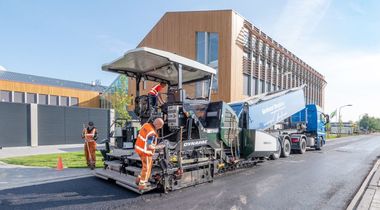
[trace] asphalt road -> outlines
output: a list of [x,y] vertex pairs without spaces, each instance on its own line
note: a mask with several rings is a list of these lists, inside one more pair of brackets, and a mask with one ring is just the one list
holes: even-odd
[[43,208],[66,209],[209,209],[344,209],[352,198],[366,176],[380,152],[380,136],[375,134],[370,136],[352,137],[328,142],[322,151],[309,151],[303,155],[293,155],[289,158],[265,162],[256,167],[233,173],[217,178],[213,183],[196,186],[165,194],[154,192],[141,196],[129,191],[114,184],[92,177],[52,183],[9,189],[0,191],[0,209],[39,209]]

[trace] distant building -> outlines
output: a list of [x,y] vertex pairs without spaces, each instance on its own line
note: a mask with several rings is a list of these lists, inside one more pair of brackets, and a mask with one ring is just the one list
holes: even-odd
[[333,134],[339,134],[337,133],[344,134],[352,134],[357,131],[355,130],[356,128],[355,124],[351,122],[342,122],[340,127],[340,123],[336,122],[331,122],[330,125],[330,129],[331,129],[330,133]]
[[100,94],[103,93],[106,87],[98,85],[71,81],[51,78],[25,74],[1,70],[0,71],[0,102],[31,103],[59,106],[74,106],[94,108],[100,108]]

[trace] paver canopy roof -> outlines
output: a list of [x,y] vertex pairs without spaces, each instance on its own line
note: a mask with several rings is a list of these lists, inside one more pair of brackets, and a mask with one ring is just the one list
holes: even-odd
[[130,77],[134,77],[141,76],[148,80],[166,82],[172,85],[178,85],[178,73],[177,68],[180,63],[182,66],[183,73],[182,75],[183,83],[187,83],[207,79],[216,74],[216,70],[210,67],[190,59],[169,52],[146,47],[138,48],[129,51],[123,56],[110,63],[101,66],[103,70],[125,74]]

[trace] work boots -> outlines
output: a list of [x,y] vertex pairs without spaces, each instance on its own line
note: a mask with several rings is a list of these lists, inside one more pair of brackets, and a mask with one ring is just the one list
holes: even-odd
[[135,181],[136,185],[139,185],[140,181],[140,176],[139,176],[137,177],[136,177]]
[[96,168],[95,164],[89,164],[89,168],[92,170],[94,170]]

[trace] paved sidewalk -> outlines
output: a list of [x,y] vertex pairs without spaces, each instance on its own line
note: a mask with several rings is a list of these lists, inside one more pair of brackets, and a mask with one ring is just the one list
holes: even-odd
[[71,144],[69,145],[52,145],[48,146],[28,147],[9,147],[0,149],[0,159],[3,158],[34,155],[45,154],[63,153],[70,152],[79,151],[83,150],[83,144]]
[[361,187],[350,204],[347,209],[349,210],[353,209],[362,210],[380,210],[380,160],[378,160],[364,181]]

